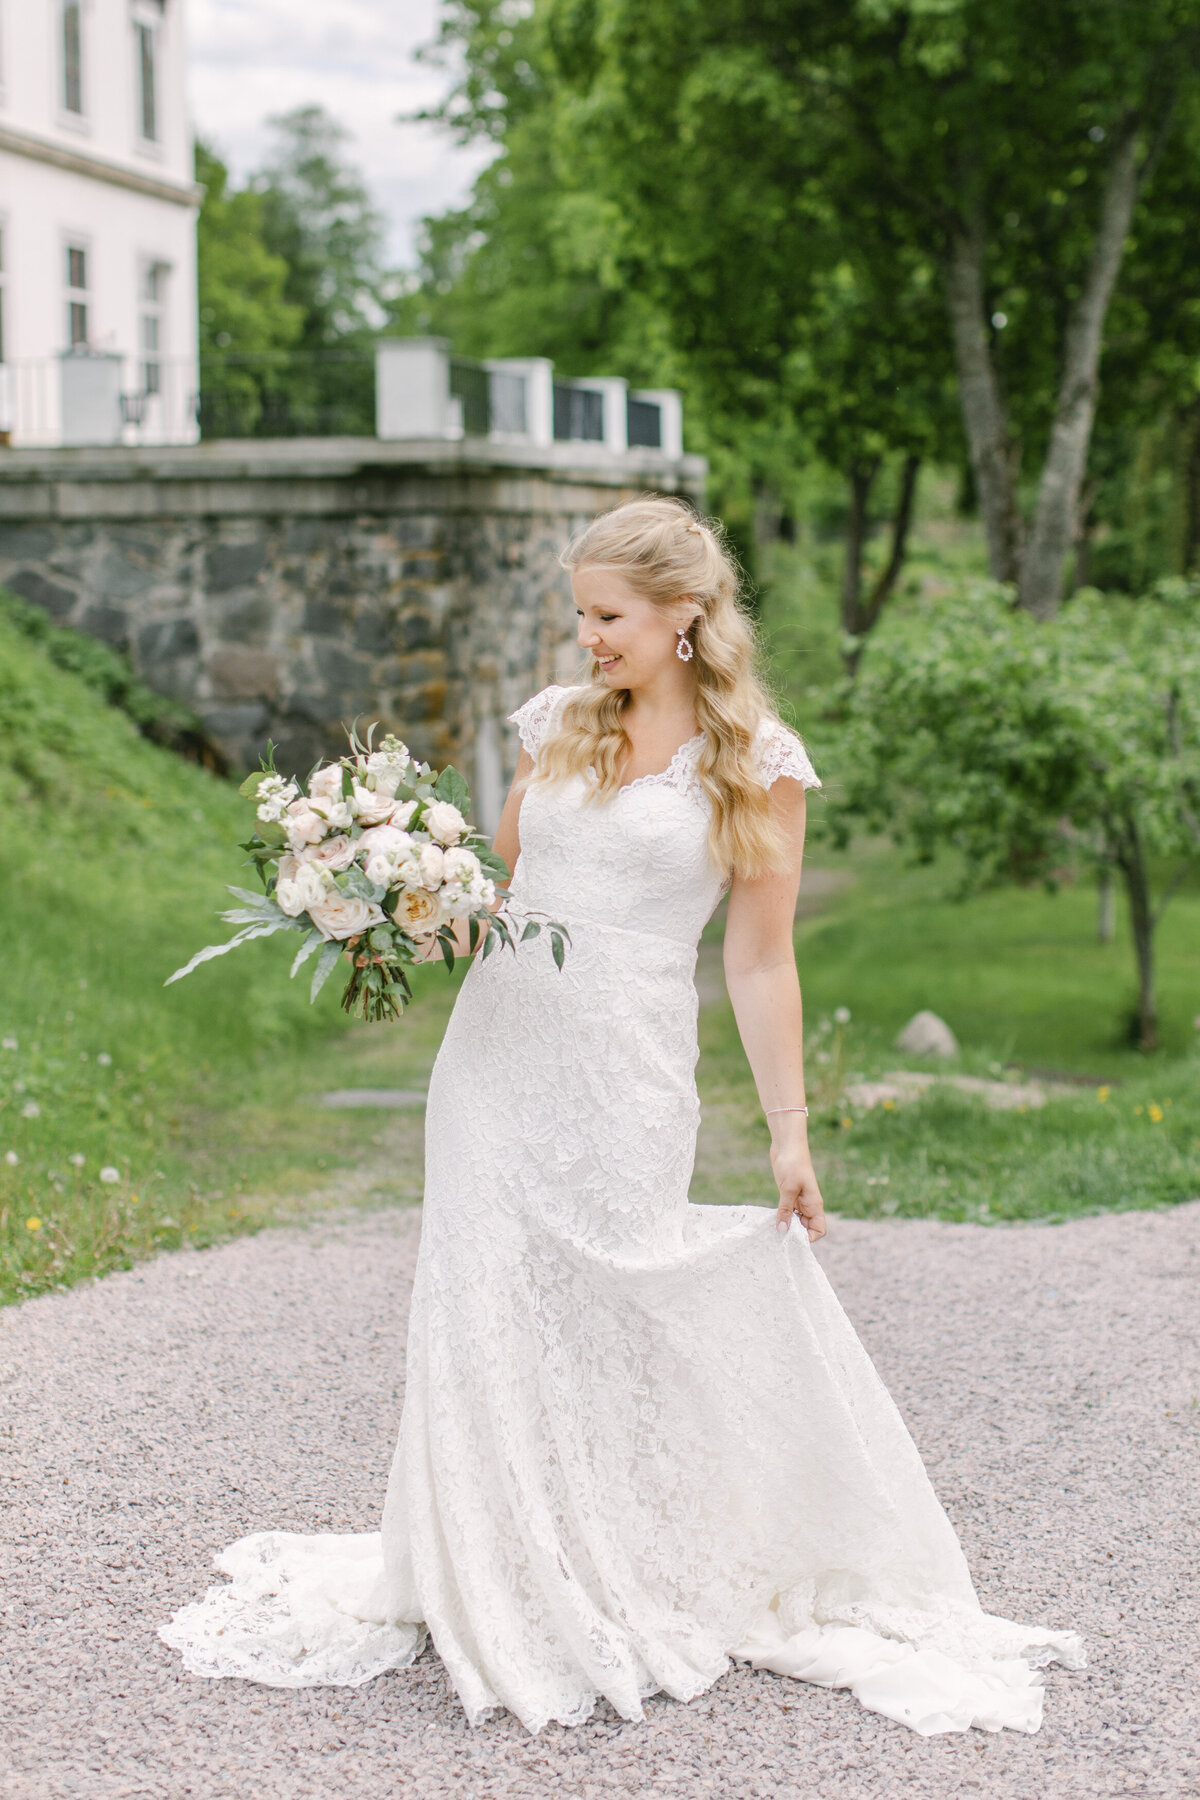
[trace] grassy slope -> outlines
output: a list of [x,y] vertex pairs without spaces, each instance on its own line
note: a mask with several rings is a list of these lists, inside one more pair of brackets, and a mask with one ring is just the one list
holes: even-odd
[[[337,1166],[355,1162],[380,1128],[373,1115],[318,1112],[311,1095],[324,1088],[354,1085],[422,1085],[451,998],[444,970],[418,972],[427,996],[403,1029],[382,1038],[339,1012],[333,982],[311,1009],[303,982],[287,983],[287,951],[271,941],[244,949],[164,990],[163,979],[198,947],[228,935],[215,913],[229,901],[223,883],[248,879],[235,844],[247,826],[247,807],[230,785],[144,741],[127,719],[0,620],[0,778],[7,801],[0,818],[0,1035],[17,1046],[0,1050],[0,1294],[8,1298],[79,1278],[183,1241],[206,1242],[300,1204]],[[412,1199],[414,1158],[409,1154],[395,1189]],[[105,1164],[120,1170],[119,1183],[99,1182]],[[396,1127],[412,1147],[412,1123]]]

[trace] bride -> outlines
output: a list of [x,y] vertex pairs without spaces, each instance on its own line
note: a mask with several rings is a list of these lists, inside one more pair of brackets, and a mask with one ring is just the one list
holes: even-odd
[[[800,994],[792,940],[809,788],[820,785],[798,737],[776,717],[757,669],[758,648],[721,535],[675,499],[639,499],[595,519],[565,553],[587,665],[578,683],[545,687],[510,714],[524,745],[494,843],[512,871],[508,906],[562,919],[571,938],[560,970],[547,933],[470,963],[432,1071],[427,1098],[424,1208],[408,1338],[406,1397],[379,1532],[345,1535],[257,1531],[221,1551],[215,1567],[230,1577],[159,1628],[193,1673],[285,1686],[360,1684],[410,1663],[430,1637],[472,1725],[502,1705],[530,1730],[586,1721],[600,1696],[631,1721],[659,1691],[686,1702],[718,1681],[734,1656],[787,1676],[851,1690],[861,1704],[923,1734],[1041,1725],[1044,1663],[1085,1666],[1075,1633],[1009,1621],[981,1609],[962,1550],[903,1422],[811,1249],[827,1228],[807,1139]],[[689,1203],[698,1126],[696,952],[702,928],[727,893],[724,965],[730,999],[770,1130],[775,1207]]]

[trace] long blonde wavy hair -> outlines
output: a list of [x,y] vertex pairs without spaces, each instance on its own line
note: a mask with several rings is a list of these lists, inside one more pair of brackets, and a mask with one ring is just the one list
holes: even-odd
[[[559,559],[569,573],[587,566],[615,570],[636,593],[666,611],[681,598],[693,598],[700,610],[688,635],[694,649],[695,711],[704,739],[696,774],[713,807],[707,844],[714,864],[728,876],[754,877],[782,869],[788,861],[788,843],[771,814],[767,791],[756,773],[752,752],[756,729],[764,716],[778,717],[754,624],[740,597],[740,572],[718,522],[701,519],[686,503],[673,497],[653,496],[625,503],[595,518],[568,546]],[[573,683],[584,687],[561,706],[555,731],[540,746],[537,765],[521,785],[552,784],[595,770],[584,799],[591,805],[613,798],[619,787],[620,764],[632,744],[623,722],[629,692],[606,684],[596,661],[590,656]]]

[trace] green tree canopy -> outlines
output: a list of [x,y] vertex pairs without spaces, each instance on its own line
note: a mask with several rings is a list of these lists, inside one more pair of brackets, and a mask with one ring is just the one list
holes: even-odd
[[966,594],[926,608],[873,641],[851,701],[847,733],[838,753],[844,776],[832,823],[843,838],[854,820],[888,832],[926,862],[944,848],[959,854],[963,891],[1011,879],[1053,881],[1071,864],[1117,868],[1125,889],[1139,980],[1138,1035],[1143,1049],[1158,1046],[1158,1015],[1154,974],[1154,934],[1170,895],[1188,871],[1200,865],[1200,640],[1194,626],[1200,586],[1173,579],[1138,601],[1115,601],[1085,590],[1055,622],[1045,626],[1009,604],[1005,589],[982,584]]

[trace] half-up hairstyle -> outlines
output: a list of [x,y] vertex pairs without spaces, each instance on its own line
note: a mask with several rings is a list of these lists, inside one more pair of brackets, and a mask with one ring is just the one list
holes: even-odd
[[[740,598],[740,572],[718,522],[701,519],[683,500],[654,496],[625,503],[597,517],[576,536],[559,558],[564,569],[605,568],[617,572],[635,592],[666,611],[682,598],[694,599],[700,610],[687,635],[693,644],[697,719],[705,740],[696,765],[697,777],[712,806],[708,843],[713,862],[730,879],[735,873],[750,879],[785,867],[790,850],[770,811],[768,792],[756,770],[753,740],[763,717],[779,718],[768,686],[754,621]],[[594,657],[589,656],[573,683],[584,688],[562,703],[554,730],[540,746],[537,766],[525,780],[549,785],[594,768],[585,801],[598,804],[617,794],[622,760],[632,745],[623,723],[629,692],[606,684]]]

